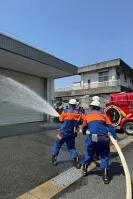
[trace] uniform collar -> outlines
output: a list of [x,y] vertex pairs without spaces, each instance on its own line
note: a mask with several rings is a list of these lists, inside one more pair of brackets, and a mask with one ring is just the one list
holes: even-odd
[[72,106],[67,109],[71,110],[75,110],[75,107]]
[[99,110],[92,110],[88,112],[88,114],[95,113],[101,113],[101,111]]

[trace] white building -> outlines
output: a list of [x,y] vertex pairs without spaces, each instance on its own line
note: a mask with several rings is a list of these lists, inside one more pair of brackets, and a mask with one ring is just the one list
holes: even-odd
[[[11,78],[25,85],[30,88],[44,98],[50,103],[52,104],[54,100],[54,79],[68,76],[72,75],[77,74],[77,67],[73,65],[59,59],[32,46],[30,46],[22,42],[8,36],[0,32],[0,74]],[[22,123],[42,121],[46,121],[46,115],[33,111],[29,109],[19,107],[10,103],[6,103],[3,100],[0,104],[0,125],[7,125],[11,124]]]
[[102,96],[106,98],[107,97],[108,98],[110,93],[117,93],[127,91],[133,91],[133,69],[128,65],[120,59],[117,59],[113,60],[107,61],[78,68],[78,73],[81,77],[81,81],[73,83],[73,86],[69,87],[55,89],[55,95],[57,102],[60,98],[64,101],[65,101],[69,100],[71,96],[75,97],[77,100],[81,97],[87,95],[93,96],[96,95]]
[[78,72],[81,76],[81,80],[80,85],[89,86],[90,88],[107,87],[113,86],[117,86],[119,85],[128,89],[133,89],[133,69],[130,67],[120,59],[115,59],[117,60],[113,60],[100,63],[86,66],[84,67],[80,67],[78,70]]

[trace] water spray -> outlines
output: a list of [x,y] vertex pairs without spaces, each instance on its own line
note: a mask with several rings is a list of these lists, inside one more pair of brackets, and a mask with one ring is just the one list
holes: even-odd
[[10,103],[15,104],[22,107],[26,107],[29,109],[31,109],[41,113],[45,113],[52,116],[58,117],[59,115],[53,107],[40,96],[29,88],[22,84],[10,78],[4,76],[0,76],[0,101]]

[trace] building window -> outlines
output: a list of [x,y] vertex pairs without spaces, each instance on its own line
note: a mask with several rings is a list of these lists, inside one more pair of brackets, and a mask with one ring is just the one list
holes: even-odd
[[130,80],[130,85],[133,86],[133,80]]
[[89,80],[88,78],[88,84],[92,83],[91,82],[90,78]]
[[121,73],[117,72],[117,80],[120,80],[120,74]]
[[103,71],[99,72],[99,82],[101,82],[108,81],[109,77],[108,79],[109,75],[109,73],[106,69],[106,71]]
[[125,82],[127,83],[127,77],[128,76],[124,75]]

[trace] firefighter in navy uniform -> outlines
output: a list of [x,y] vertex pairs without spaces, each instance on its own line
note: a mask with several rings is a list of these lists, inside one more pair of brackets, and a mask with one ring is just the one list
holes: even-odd
[[85,142],[85,147],[86,151],[84,159],[82,163],[83,163],[83,176],[86,176],[87,174],[87,167],[90,165],[94,158],[95,154],[99,152],[100,158],[101,160],[100,167],[103,171],[103,179],[105,184],[107,184],[109,183],[108,174],[108,166],[109,162],[110,146],[110,142],[108,134],[109,131],[111,133],[115,140],[119,140],[117,136],[114,128],[106,114],[100,111],[100,103],[98,100],[94,100],[91,104],[91,110],[85,117],[83,122],[83,126],[82,131],[85,136],[87,128],[89,128],[90,134],[87,138]]
[[[98,152],[95,154],[94,161],[95,161],[99,160],[100,152]],[[100,103],[100,97],[98,96],[94,96],[93,98],[92,96],[92,101],[98,100]],[[100,108],[100,111],[103,112],[104,112],[104,110],[101,106]],[[99,167],[99,164],[98,165]]]
[[61,123],[61,128],[60,132],[57,136],[57,138],[55,141],[53,149],[52,157],[52,161],[53,165],[57,166],[57,157],[59,153],[61,147],[65,141],[68,148],[71,158],[74,159],[75,164],[76,168],[80,169],[81,167],[81,165],[79,159],[78,154],[75,147],[75,137],[77,136],[77,132],[80,124],[82,124],[84,116],[82,113],[77,110],[76,109],[77,102],[75,99],[71,99],[69,102],[69,108],[64,110],[60,116],[59,115],[59,119],[62,124]]

